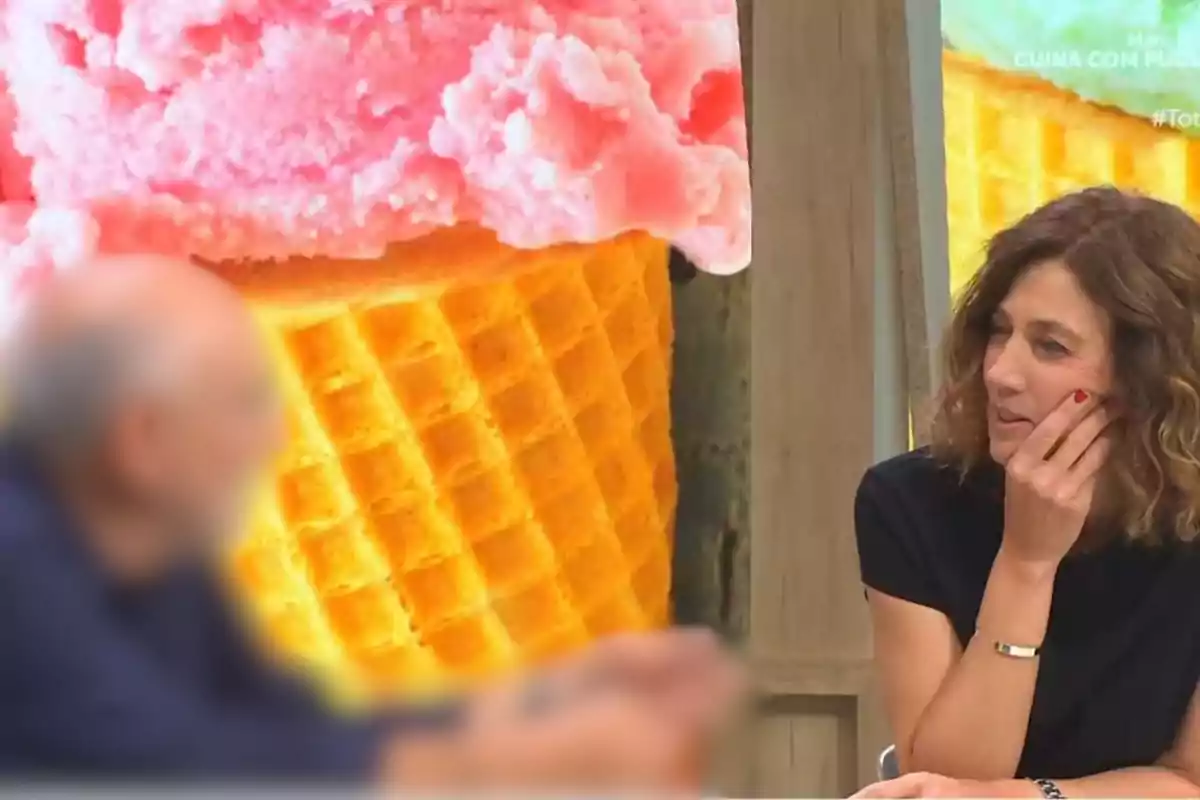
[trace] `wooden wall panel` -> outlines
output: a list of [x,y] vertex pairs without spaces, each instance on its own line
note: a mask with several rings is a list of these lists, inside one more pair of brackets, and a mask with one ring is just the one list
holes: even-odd
[[[757,796],[845,796],[874,778],[878,753],[888,741],[871,666],[872,648],[852,529],[852,497],[864,469],[875,460],[875,301],[877,260],[884,257],[912,268],[912,236],[897,242],[879,234],[896,223],[892,200],[912,182],[888,160],[904,150],[906,137],[886,133],[886,115],[899,101],[882,102],[881,23],[903,17],[903,0],[846,3],[842,0],[755,0],[752,15],[754,278],[751,290],[751,519],[748,646],[766,700],[756,722],[756,750],[745,793]],[[909,112],[898,123],[912,125]]]
[[[866,606],[859,584],[852,526],[852,494],[866,465],[907,443],[906,405],[912,390],[925,391],[934,377],[919,331],[934,328],[939,311],[923,278],[945,243],[927,241],[941,229],[929,220],[944,218],[944,193],[928,190],[943,172],[929,155],[942,145],[929,111],[940,107],[940,84],[930,91],[927,70],[901,76],[913,41],[931,48],[925,68],[937,61],[937,0],[739,0],[754,182],[754,266],[733,279],[701,275],[676,287],[677,338],[674,407],[681,486],[675,595],[679,619],[713,624],[747,648],[764,700],[760,712],[725,751],[718,791],[728,796],[844,797],[874,778],[878,753],[890,741],[874,680]],[[923,92],[916,113],[906,95]],[[916,16],[924,21],[917,32],[904,29]]]

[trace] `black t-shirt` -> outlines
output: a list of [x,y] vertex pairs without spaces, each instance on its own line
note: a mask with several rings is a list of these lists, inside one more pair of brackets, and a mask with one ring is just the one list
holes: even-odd
[[[1120,541],[1065,559],[1057,576],[1025,746],[1017,777],[1075,778],[1121,768],[1151,765],[1173,745],[1200,677],[1200,547],[1177,543],[1152,546]],[[855,524],[863,583],[881,592],[945,613],[964,647],[973,634],[989,572],[1000,545],[1003,519],[1003,473],[994,466],[976,471],[964,481],[957,470],[936,461],[927,451],[919,450],[886,460],[867,471],[856,496]]]

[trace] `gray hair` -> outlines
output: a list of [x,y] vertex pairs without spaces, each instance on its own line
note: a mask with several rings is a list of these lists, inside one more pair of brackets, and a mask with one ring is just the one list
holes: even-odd
[[74,325],[51,334],[34,335],[18,343],[6,360],[3,382],[4,415],[9,431],[28,445],[48,455],[63,457],[82,455],[99,443],[117,407],[143,372],[149,348],[147,339],[129,324]]

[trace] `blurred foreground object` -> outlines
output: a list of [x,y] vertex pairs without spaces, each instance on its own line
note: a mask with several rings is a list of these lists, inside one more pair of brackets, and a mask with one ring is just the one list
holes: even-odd
[[408,702],[352,716],[337,715],[310,687],[264,657],[220,589],[220,554],[282,443],[283,420],[267,345],[241,296],[225,282],[187,262],[152,255],[106,258],[46,284],[4,353],[7,422],[0,436],[0,492],[6,511],[0,522],[0,709],[0,777],[13,780],[50,773],[67,780],[150,778],[161,781],[331,781],[415,789],[675,789],[740,692],[737,668],[710,634],[682,630],[609,638],[550,667],[429,705]]
[[0,322],[13,315],[47,269],[70,267],[94,252],[151,251],[199,259],[244,291],[275,340],[296,440],[231,572],[275,641],[347,692],[396,689],[491,673],[569,650],[605,632],[659,626],[667,621],[675,484],[668,401],[671,331],[667,254],[671,242],[702,270],[723,274],[743,269],[750,258],[750,193],[735,0],[375,2],[366,10],[354,4],[289,0],[272,4],[155,2],[91,7],[9,0],[0,7],[0,65],[8,92],[0,106],[0,176],[8,204],[0,215]]

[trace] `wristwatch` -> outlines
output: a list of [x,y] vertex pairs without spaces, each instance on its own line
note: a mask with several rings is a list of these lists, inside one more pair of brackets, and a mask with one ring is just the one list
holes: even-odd
[[1046,800],[1066,800],[1066,796],[1063,794],[1054,781],[1046,779],[1034,779],[1033,782],[1039,789]]

